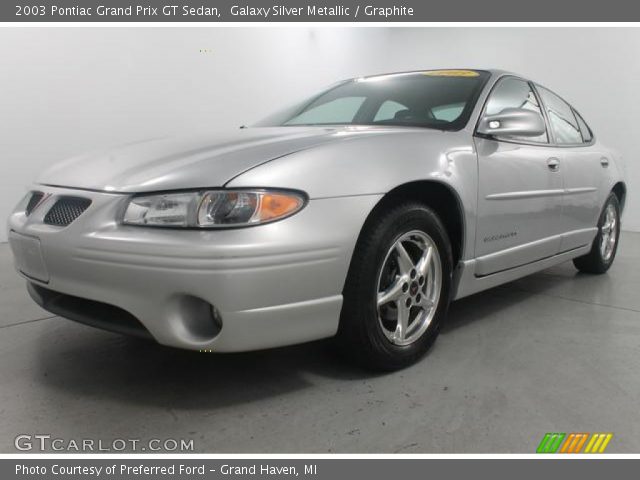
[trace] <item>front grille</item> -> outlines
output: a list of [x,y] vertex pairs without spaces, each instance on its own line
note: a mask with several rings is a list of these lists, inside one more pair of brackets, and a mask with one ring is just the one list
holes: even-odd
[[40,202],[43,198],[44,197],[44,193],[40,191],[33,191],[26,207],[26,208],[25,212],[27,216],[30,215],[35,208]]
[[67,226],[75,220],[88,208],[91,203],[91,200],[80,197],[65,196],[58,199],[51,209],[47,213],[44,219],[44,223],[57,226]]

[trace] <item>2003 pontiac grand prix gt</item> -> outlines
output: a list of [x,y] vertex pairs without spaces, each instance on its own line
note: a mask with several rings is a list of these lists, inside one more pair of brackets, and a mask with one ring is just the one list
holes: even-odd
[[580,113],[552,91],[516,75],[500,71],[436,70],[372,76],[344,81],[251,127],[220,134],[145,142],[80,157],[58,164],[43,174],[9,219],[10,242],[18,269],[27,280],[29,293],[38,304],[55,314],[101,328],[151,338],[164,345],[223,352],[267,348],[335,336],[361,362],[378,369],[397,369],[418,359],[434,341],[445,318],[449,302],[570,259],[581,272],[605,273],[615,258],[626,191],[620,158],[597,140]]

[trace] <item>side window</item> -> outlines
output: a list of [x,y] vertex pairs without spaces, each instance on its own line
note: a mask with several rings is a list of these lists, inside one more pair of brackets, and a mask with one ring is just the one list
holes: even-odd
[[[528,82],[521,79],[510,77],[501,80],[493,90],[487,102],[485,109],[485,115],[492,115],[497,114],[508,108],[522,108],[531,110],[543,115],[536,96]],[[548,137],[546,132],[538,137],[521,137],[513,136],[503,137],[506,139],[516,140],[528,142],[548,143]]]
[[590,129],[586,123],[580,115],[574,110],[574,113],[579,125],[583,140],[584,143],[590,143],[593,139],[593,135]]
[[551,127],[555,140],[559,144],[578,144],[583,143],[582,137],[578,123],[571,107],[557,95],[543,87],[538,87],[541,97],[546,109]]
[[384,101],[378,110],[374,118],[374,122],[394,119],[396,114],[400,111],[407,110],[406,106],[394,101],[388,100]]
[[312,107],[299,115],[286,122],[285,125],[323,124],[342,123],[351,123],[365,100],[365,97],[359,97],[353,96],[351,97],[343,97]]

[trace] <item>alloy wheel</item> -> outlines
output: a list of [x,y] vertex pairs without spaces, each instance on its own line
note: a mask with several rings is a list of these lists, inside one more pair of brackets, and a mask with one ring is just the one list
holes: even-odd
[[377,283],[377,302],[378,322],[388,340],[395,345],[409,345],[421,337],[429,327],[437,309],[442,283],[442,270],[439,253],[436,244],[426,233],[415,230],[401,235],[392,245],[386,255]]
[[605,262],[609,261],[613,254],[618,236],[617,228],[618,229],[617,211],[614,205],[610,204],[606,208],[604,222],[601,229],[600,251],[602,258]]

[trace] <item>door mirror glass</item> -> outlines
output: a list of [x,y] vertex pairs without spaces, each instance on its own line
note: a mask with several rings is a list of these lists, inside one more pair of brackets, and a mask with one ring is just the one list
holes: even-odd
[[491,115],[485,115],[481,120],[478,126],[477,132],[484,135],[497,136],[538,137],[544,134],[546,130],[544,119],[539,113],[528,109],[520,108],[506,108],[499,113]]

